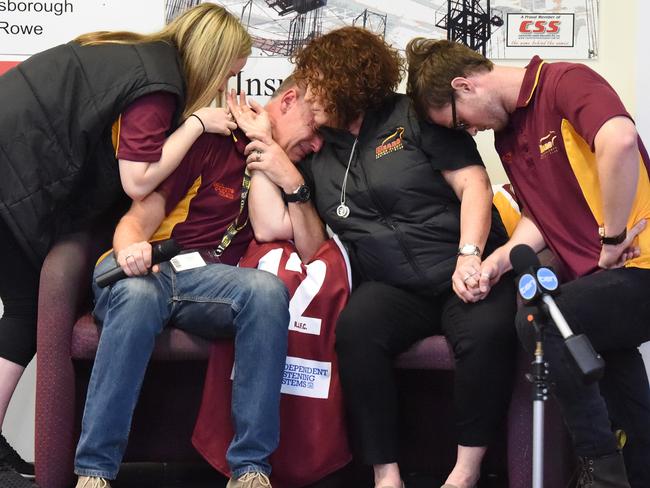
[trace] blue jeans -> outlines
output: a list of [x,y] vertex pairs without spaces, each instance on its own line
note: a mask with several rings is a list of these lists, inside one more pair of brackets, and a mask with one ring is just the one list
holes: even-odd
[[[554,325],[545,326],[544,357],[549,363],[549,376],[555,387],[554,392],[573,440],[578,456],[599,457],[615,452],[618,443],[611,429],[623,429],[628,436],[623,452],[631,488],[650,488],[650,388],[643,361],[637,347],[650,339],[650,301],[647,296],[650,289],[650,270],[631,268],[621,268],[603,271],[579,278],[562,285],[555,301],[575,334],[584,333],[590,340],[594,348],[605,359],[605,375],[598,383],[587,385],[583,384],[565,351],[564,340]],[[526,320],[530,308],[523,308],[517,314],[517,327],[524,346],[531,351],[534,347],[533,329]]]
[[[281,383],[286,356],[289,317],[287,288],[275,275],[259,270],[216,264],[176,273],[168,263],[162,263],[160,272],[122,280],[102,290],[93,283],[96,301],[94,315],[103,326],[89,385],[82,425],[82,431],[75,457],[75,474],[115,479],[126,447],[133,413],[156,336],[169,324],[197,335],[211,339],[235,336],[235,369],[232,398],[232,416],[235,435],[226,454],[233,476],[238,477],[249,471],[259,471],[269,475],[271,468],[267,459],[279,443],[279,408]],[[95,277],[116,264],[110,255],[95,268]]]

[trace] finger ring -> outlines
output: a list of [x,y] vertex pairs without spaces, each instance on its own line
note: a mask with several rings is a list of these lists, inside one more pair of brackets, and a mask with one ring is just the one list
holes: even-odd
[[125,258],[125,260],[128,260],[128,258],[134,258],[134,256],[132,255],[127,255]]
[[261,160],[262,152],[258,150],[256,150],[257,160],[259,163]]
[[464,283],[468,281],[473,275],[469,274],[466,274],[466,275],[463,280]]

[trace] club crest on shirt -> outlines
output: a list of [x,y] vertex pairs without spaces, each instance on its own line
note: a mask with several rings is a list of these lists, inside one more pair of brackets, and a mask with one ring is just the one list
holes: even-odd
[[237,197],[235,189],[229,187],[219,182],[216,182],[212,184],[213,188],[221,197],[232,200],[236,199]]
[[547,135],[543,137],[539,140],[539,144],[540,156],[543,158],[547,157],[557,152],[558,150],[557,146],[555,145],[555,141],[557,137],[555,131],[550,131]]
[[376,160],[390,153],[403,149],[403,143],[402,138],[404,131],[404,127],[397,127],[395,131],[390,135],[384,139],[380,145],[376,149]]

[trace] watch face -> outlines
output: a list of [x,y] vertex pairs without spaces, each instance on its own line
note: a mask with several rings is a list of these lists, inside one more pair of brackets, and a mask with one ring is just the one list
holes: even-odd
[[458,250],[458,254],[466,256],[471,255],[476,255],[476,256],[480,255],[480,251],[478,247],[476,245],[470,244],[465,244]]
[[309,200],[311,195],[310,189],[309,187],[305,185],[301,185],[295,193],[299,202],[305,202]]

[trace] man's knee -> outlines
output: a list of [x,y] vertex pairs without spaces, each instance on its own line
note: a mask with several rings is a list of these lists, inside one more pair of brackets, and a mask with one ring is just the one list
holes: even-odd
[[239,303],[240,308],[239,313],[244,311],[245,309],[268,322],[274,322],[282,325],[283,328],[287,328],[289,321],[289,294],[286,286],[283,281],[276,276],[269,272],[252,269],[248,269],[240,283],[241,289],[239,295],[244,300]]
[[140,308],[144,305],[151,303],[158,303],[160,290],[155,280],[151,276],[147,276],[126,278],[119,281],[112,285],[109,291],[113,302],[117,301],[122,304],[136,306]]
[[286,286],[283,281],[273,274],[265,271],[256,271],[258,272],[252,273],[249,277],[249,285],[253,296],[267,296],[273,299],[288,302],[289,296]]
[[515,325],[519,339],[523,347],[528,353],[533,353],[535,346],[535,327],[529,319],[530,315],[534,312],[534,309],[527,307],[522,307],[517,312],[515,319]]
[[103,297],[98,297],[95,313],[96,318],[101,322],[104,329],[131,329],[135,327],[142,328],[149,328],[156,331],[160,328],[154,318],[160,316],[160,310],[161,292],[155,280],[150,277],[140,277],[124,278],[102,292],[108,294]]

